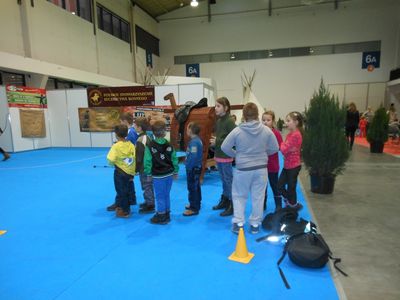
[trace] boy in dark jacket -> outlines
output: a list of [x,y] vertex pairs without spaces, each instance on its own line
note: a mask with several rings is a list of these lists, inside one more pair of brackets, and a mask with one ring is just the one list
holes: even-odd
[[143,197],[145,202],[140,205],[139,213],[142,214],[153,213],[155,209],[154,197],[153,180],[151,176],[147,176],[144,172],[144,155],[146,146],[150,146],[149,145],[151,141],[150,137],[146,134],[146,130],[150,129],[150,125],[146,117],[141,117],[136,119],[134,123],[134,127],[136,131],[139,135],[136,144],[136,171],[139,173],[141,185],[143,193]]
[[144,163],[144,173],[149,176],[153,176],[153,181],[156,198],[156,205],[157,211],[155,215],[151,218],[150,222],[154,224],[159,224],[164,225],[170,222],[170,192],[172,185],[173,178],[177,178],[179,169],[178,162],[175,151],[168,141],[165,138],[165,130],[166,126],[164,121],[155,121],[152,127],[152,129],[155,139],[150,142],[149,146],[145,148]]

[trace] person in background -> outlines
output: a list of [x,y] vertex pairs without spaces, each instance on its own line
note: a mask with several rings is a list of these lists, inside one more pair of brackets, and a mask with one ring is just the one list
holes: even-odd
[[371,124],[374,114],[374,112],[373,112],[371,107],[369,106],[367,109],[362,115],[366,120],[367,121],[366,126],[366,132],[368,132],[369,125]]
[[215,113],[217,118],[215,130],[215,135],[210,140],[211,146],[215,146],[215,154],[214,158],[217,163],[217,167],[220,174],[223,188],[223,192],[220,199],[219,203],[211,208],[214,210],[219,210],[224,209],[224,211],[220,213],[220,216],[229,216],[233,214],[232,193],[232,166],[233,158],[226,155],[221,149],[221,145],[228,134],[236,127],[230,114],[230,101],[225,97],[221,97],[216,100],[215,109]]
[[147,176],[144,172],[144,158],[145,148],[149,146],[151,139],[146,133],[146,131],[150,126],[150,125],[145,117],[138,117],[134,122],[134,127],[139,136],[136,142],[136,172],[139,173],[140,180],[141,186],[143,193],[144,203],[140,204],[139,211],[140,214],[154,213],[155,209],[155,201],[153,185],[153,181],[151,176]]
[[346,136],[348,142],[349,148],[351,152],[354,142],[355,133],[358,127],[359,121],[359,113],[357,110],[356,105],[352,102],[351,102],[348,107],[346,115],[346,120],[345,124]]
[[366,129],[367,123],[368,123],[365,117],[363,116],[361,116],[358,126],[360,130],[359,137],[364,138],[366,137],[366,131],[367,133]]
[[[0,153],[2,153],[3,157],[3,161],[5,161],[9,159],[10,157],[10,156],[5,150],[0,147]],[[4,134],[3,133],[3,130],[0,128],[0,135]]]
[[400,124],[398,119],[396,110],[394,106],[394,103],[391,103],[389,110],[388,109],[387,114],[389,115],[388,134],[392,136],[393,140],[399,137],[400,133]]
[[284,166],[278,180],[278,189],[285,202],[286,206],[299,210],[303,207],[297,200],[296,188],[298,175],[301,169],[301,151],[302,141],[303,119],[302,115],[298,112],[290,112],[286,118],[286,126],[289,131],[284,142],[281,145],[280,149],[284,157]]
[[129,141],[125,139],[128,133],[128,129],[126,125],[121,125],[116,126],[114,131],[118,140],[111,148],[107,156],[107,159],[111,165],[115,166],[114,175],[114,184],[116,192],[116,201],[115,206],[116,217],[127,218],[130,216],[130,207],[129,203],[130,197],[130,191],[135,171],[135,146]]
[[232,232],[237,233],[244,225],[246,203],[250,192],[252,204],[252,211],[249,220],[251,233],[258,234],[263,215],[263,208],[268,177],[267,165],[269,156],[279,151],[279,146],[276,138],[273,132],[259,121],[259,113],[257,105],[251,102],[247,102],[243,108],[243,114],[245,121],[228,134],[221,146],[222,151],[231,157],[235,157],[237,163],[233,178],[232,195],[234,214],[232,221]]
[[[267,167],[268,171],[268,180],[274,196],[275,207],[275,211],[276,211],[282,208],[282,200],[278,190],[278,186],[279,168],[280,170],[278,152],[268,156],[268,163]],[[283,141],[282,137],[279,131],[275,127],[275,113],[270,110],[263,113],[262,118],[262,123],[266,126],[271,129],[277,140],[279,147]],[[266,210],[267,198],[267,194],[268,184],[265,191],[264,210]]]
[[187,135],[189,136],[190,140],[187,147],[186,155],[185,167],[186,165],[187,184],[189,203],[190,204],[185,207],[186,209],[183,214],[185,216],[191,216],[196,215],[200,212],[202,196],[201,193],[200,177],[202,170],[203,144],[199,136],[200,130],[200,126],[194,122],[190,122],[187,127]]
[[167,224],[171,221],[170,216],[170,192],[173,180],[178,178],[178,173],[179,169],[178,160],[175,151],[169,142],[165,139],[166,129],[165,121],[160,120],[153,122],[152,129],[155,139],[150,142],[149,146],[145,148],[144,161],[144,173],[148,176],[152,176],[156,200],[156,212],[150,221],[153,224],[158,224],[163,225]]

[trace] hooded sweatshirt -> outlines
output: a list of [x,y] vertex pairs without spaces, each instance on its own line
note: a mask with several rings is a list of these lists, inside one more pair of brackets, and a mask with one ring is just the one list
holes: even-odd
[[231,157],[235,157],[236,163],[236,168],[239,170],[246,171],[258,169],[267,167],[268,156],[273,154],[279,151],[279,148],[277,140],[273,132],[259,121],[249,121],[241,124],[230,132],[222,144],[221,148],[224,153]]
[[110,150],[107,156],[109,163],[127,174],[134,176],[135,172],[135,146],[129,141],[119,141],[113,145]]

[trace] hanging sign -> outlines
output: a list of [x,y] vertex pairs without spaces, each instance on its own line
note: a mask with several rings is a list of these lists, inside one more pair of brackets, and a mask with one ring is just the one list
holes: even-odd
[[368,71],[372,71],[376,68],[379,68],[380,66],[380,51],[374,51],[372,52],[363,52],[362,61],[362,69],[367,69]]
[[200,77],[200,68],[199,64],[186,64],[186,77]]
[[151,51],[147,50],[146,51],[146,66],[152,68],[153,68],[152,53]]
[[6,91],[8,103],[9,107],[37,108],[47,108],[46,90],[44,89],[28,87],[11,85],[6,85]]
[[154,105],[155,101],[154,88],[153,86],[129,86],[127,87],[109,87],[89,88],[87,89],[88,105],[90,107],[103,107],[126,106],[141,106]]

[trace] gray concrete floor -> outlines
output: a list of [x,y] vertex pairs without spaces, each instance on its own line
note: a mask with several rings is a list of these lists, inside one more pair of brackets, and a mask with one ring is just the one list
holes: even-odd
[[308,173],[303,166],[300,176],[300,181],[320,231],[323,235],[335,256],[342,258],[341,268],[348,273],[350,277],[345,277],[338,273],[333,275],[337,283],[339,295],[343,287],[344,294],[340,299],[356,300],[363,299],[400,300],[400,294],[400,158],[384,154],[370,154],[368,148],[354,145],[344,173],[336,178],[335,189],[332,195],[322,195],[311,193]]

